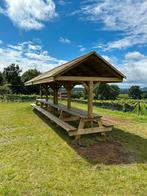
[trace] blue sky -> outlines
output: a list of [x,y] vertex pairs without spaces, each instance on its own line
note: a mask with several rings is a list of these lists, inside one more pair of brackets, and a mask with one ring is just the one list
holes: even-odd
[[30,68],[36,68],[43,72],[48,70],[58,65],[90,51],[95,50],[107,60],[124,73],[127,77],[127,79],[123,85],[124,87],[136,84],[143,86],[147,86],[147,0],[142,0],[138,1],[134,0],[80,0],[29,0],[0,0],[0,71],[2,71],[4,67],[12,63],[18,63],[23,71],[23,72]]

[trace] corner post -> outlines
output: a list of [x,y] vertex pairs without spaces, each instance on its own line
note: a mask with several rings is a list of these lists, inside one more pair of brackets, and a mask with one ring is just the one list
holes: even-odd
[[56,86],[54,89],[54,94],[53,103],[57,105],[58,105],[58,88]]
[[40,99],[42,99],[42,85],[40,85]]
[[71,109],[71,91],[74,85],[73,85],[70,83],[69,83],[65,85],[64,86],[67,92],[67,109]]
[[67,109],[71,109],[71,89],[69,87],[67,90]]
[[89,81],[88,84],[88,116],[89,118],[93,118],[93,81]]
[[46,85],[46,101],[48,101],[48,85]]

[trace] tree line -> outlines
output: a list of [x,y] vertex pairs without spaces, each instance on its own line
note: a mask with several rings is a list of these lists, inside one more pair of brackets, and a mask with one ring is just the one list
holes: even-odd
[[9,93],[16,94],[38,94],[39,92],[39,88],[36,86],[25,86],[24,83],[29,80],[39,75],[41,73],[36,69],[30,69],[25,72],[21,75],[22,70],[20,69],[19,65],[13,64],[12,64],[5,68],[4,68],[3,72],[0,72],[0,94],[11,94]]
[[[29,69],[21,75],[22,71],[19,66],[20,65],[12,64],[5,68],[4,68],[3,72],[0,72],[0,93],[1,95],[6,94],[39,94],[39,87],[37,86],[25,86],[24,83],[29,80],[39,75],[41,73],[36,69]],[[116,100],[120,93],[120,88],[116,85],[110,85],[105,83],[101,83],[94,91],[94,97],[95,99],[108,100]],[[135,99],[140,99],[143,97],[143,93],[140,88],[139,86],[131,86],[128,92],[129,97]],[[80,97],[86,98],[86,93],[84,90],[80,91],[76,90],[79,88],[75,88],[72,94],[73,99],[74,98],[82,98]]]

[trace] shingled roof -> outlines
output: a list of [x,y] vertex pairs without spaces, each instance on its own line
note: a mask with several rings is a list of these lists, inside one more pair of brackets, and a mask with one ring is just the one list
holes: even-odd
[[124,75],[108,62],[94,51],[93,51],[70,61],[52,69],[26,82],[25,85],[31,85],[47,83],[58,81],[71,81],[72,79],[78,81],[83,81],[87,80],[88,81],[93,78],[94,81],[116,82],[122,82],[124,77],[125,79],[126,77]]

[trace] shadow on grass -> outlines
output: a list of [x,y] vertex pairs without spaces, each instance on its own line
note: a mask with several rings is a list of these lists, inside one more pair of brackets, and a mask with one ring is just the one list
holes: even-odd
[[70,137],[67,132],[55,124],[50,121],[45,117],[36,111],[33,112],[38,115],[48,126],[52,128],[52,130],[56,132],[61,138],[65,140],[70,147],[75,150],[78,155],[79,155],[91,164],[95,164],[116,165],[126,164],[139,163],[146,163],[147,161],[147,139],[143,138],[139,136],[125,131],[120,129],[114,128],[112,132],[111,132],[106,136],[102,136],[98,133],[94,134],[86,135],[81,136],[80,141],[78,144],[74,137]]

